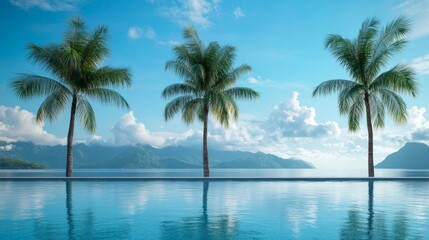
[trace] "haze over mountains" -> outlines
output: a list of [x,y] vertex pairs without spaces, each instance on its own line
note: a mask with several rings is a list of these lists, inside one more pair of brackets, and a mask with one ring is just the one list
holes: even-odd
[[[88,145],[82,144],[78,144],[73,147],[74,168],[118,168],[123,169],[168,168],[202,168],[202,150],[198,149],[183,147],[168,147],[160,149],[154,148],[148,145],[118,146]],[[236,151],[228,151],[210,150],[209,154],[210,166],[213,168],[314,168],[310,163],[297,159],[285,159],[269,154],[259,152],[255,153]],[[0,151],[0,157],[4,157],[22,160],[44,165],[50,168],[65,168],[66,146],[59,145],[55,146],[50,146],[36,145],[30,142],[15,142],[12,149]],[[0,146],[5,150],[6,142],[0,142]]]
[[[160,149],[154,148],[148,145],[118,146],[111,146],[78,144],[74,146],[74,168],[103,168],[136,169],[159,168],[202,168],[202,150],[198,148],[180,147],[168,147]],[[292,158],[288,159],[284,159],[273,155],[259,152],[255,153],[238,151],[230,151],[210,150],[209,155],[211,168],[315,168],[312,164],[301,160]],[[6,142],[0,142],[0,158],[18,159],[32,163],[39,164],[52,168],[64,169],[65,164],[66,147],[61,145],[54,146],[36,145],[30,142],[14,142],[11,150]],[[429,146],[423,143],[413,142],[409,142],[396,152],[389,155],[381,162],[375,166],[376,168],[395,169],[429,169]],[[27,164],[24,168],[28,168]]]

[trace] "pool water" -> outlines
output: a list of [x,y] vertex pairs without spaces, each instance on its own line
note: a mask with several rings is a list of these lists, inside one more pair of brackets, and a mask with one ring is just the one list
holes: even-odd
[[2,180],[0,184],[0,239],[209,239],[429,239],[429,180],[381,181],[197,181],[169,180],[153,181],[145,180],[123,181],[80,180],[66,181],[10,181]]

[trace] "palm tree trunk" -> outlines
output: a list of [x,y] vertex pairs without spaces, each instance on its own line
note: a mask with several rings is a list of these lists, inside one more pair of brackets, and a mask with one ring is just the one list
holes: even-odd
[[72,177],[73,175],[73,154],[72,150],[74,129],[75,121],[75,117],[77,101],[77,97],[73,96],[72,104],[71,109],[70,122],[67,140],[67,154],[66,173],[66,177]]
[[369,101],[369,93],[366,92],[364,102],[365,100],[366,116],[367,123],[368,137],[368,177],[374,177],[374,172],[373,153],[373,131],[371,117],[371,113]]
[[208,129],[208,114],[209,112],[208,107],[205,107],[204,112],[204,121],[203,140],[203,161],[204,177],[209,177],[210,175],[209,165],[208,152]]

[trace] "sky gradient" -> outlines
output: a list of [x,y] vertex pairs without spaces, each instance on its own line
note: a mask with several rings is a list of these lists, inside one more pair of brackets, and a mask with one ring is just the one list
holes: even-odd
[[351,134],[347,130],[347,118],[339,115],[336,96],[317,98],[312,98],[311,93],[318,84],[326,80],[342,78],[351,79],[323,44],[328,34],[339,34],[348,38],[355,38],[363,20],[370,17],[379,18],[382,26],[400,16],[409,17],[412,21],[412,30],[408,38],[408,43],[401,53],[394,55],[385,70],[399,63],[409,64],[415,68],[420,91],[416,99],[405,96],[409,117],[408,123],[400,126],[393,124],[388,115],[385,129],[374,131],[375,164],[382,161],[385,156],[397,150],[409,141],[429,142],[429,123],[426,109],[429,105],[428,83],[429,63],[429,0],[341,1],[334,0],[320,1],[272,1],[268,2],[241,0],[222,1],[218,0],[140,0],[120,1],[60,0],[6,0],[0,2],[0,54],[0,141],[10,141],[9,147],[0,150],[5,151],[13,147],[13,141],[31,141],[37,144],[65,144],[68,126],[69,112],[68,108],[56,121],[35,125],[35,114],[43,98],[22,100],[15,96],[8,85],[20,73],[33,73],[48,75],[40,66],[27,59],[27,45],[31,43],[41,45],[61,42],[70,17],[81,16],[91,31],[100,25],[107,26],[109,34],[108,45],[111,54],[102,64],[117,67],[128,67],[132,73],[133,85],[131,89],[118,89],[131,105],[131,112],[92,102],[97,117],[97,133],[91,136],[78,124],[75,129],[75,142],[119,145],[140,143],[160,147],[169,145],[202,146],[202,123],[186,126],[179,116],[166,123],[162,115],[167,100],[161,98],[161,91],[170,84],[181,81],[173,73],[164,71],[165,63],[174,57],[172,48],[183,41],[182,32],[185,25],[194,25],[205,43],[216,41],[236,47],[236,66],[246,63],[252,67],[254,71],[238,80],[238,85],[252,88],[260,93],[260,100],[256,102],[239,101],[240,119],[226,129],[212,119],[209,125],[209,148],[267,152],[283,157],[293,157],[305,160],[320,168],[367,168],[367,134],[364,120],[359,132]]

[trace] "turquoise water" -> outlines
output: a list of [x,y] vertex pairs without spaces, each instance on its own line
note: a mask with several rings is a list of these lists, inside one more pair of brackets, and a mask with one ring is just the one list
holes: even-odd
[[429,239],[429,180],[386,181],[273,181],[144,181],[140,180],[128,181],[10,181],[2,180],[0,184],[0,239],[197,239]]

